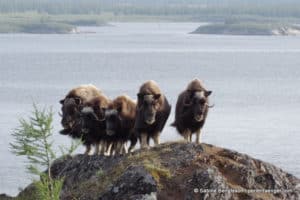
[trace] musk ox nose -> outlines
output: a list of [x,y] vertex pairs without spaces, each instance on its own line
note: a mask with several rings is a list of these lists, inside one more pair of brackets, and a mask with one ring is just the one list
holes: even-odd
[[67,129],[64,129],[58,132],[61,134],[64,135],[68,135],[69,134],[71,130],[66,128]]
[[106,130],[107,135],[110,136],[114,135],[115,133],[115,131],[111,130]]
[[62,121],[61,123],[64,129],[67,129],[72,128],[68,125],[70,124],[65,121]]
[[197,116],[196,114],[194,118],[195,120],[195,121],[199,122],[203,120],[203,115],[201,115],[197,114]]
[[73,128],[73,127],[75,123],[74,121],[70,121],[68,124],[69,127],[72,128]]
[[66,129],[68,128],[72,128],[74,126],[75,122],[72,117],[68,116],[66,117],[64,117],[61,122],[62,126]]
[[151,125],[155,122],[155,118],[150,118],[152,119],[146,119],[145,122],[150,125]]
[[82,131],[82,133],[87,134],[89,131],[89,129],[85,128],[83,128]]

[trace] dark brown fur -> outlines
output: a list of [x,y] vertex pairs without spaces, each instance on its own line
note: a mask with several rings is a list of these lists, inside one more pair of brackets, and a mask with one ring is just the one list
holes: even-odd
[[[100,95],[83,104],[83,108],[82,108],[80,117],[81,119],[81,132],[83,144],[87,147],[87,152],[85,153],[89,153],[90,148],[91,150],[91,145],[96,145],[96,149],[95,154],[100,153],[98,148],[101,141],[102,142],[107,141],[106,132],[105,115],[105,111],[108,107],[110,103],[110,101],[106,96],[102,95]],[[106,148],[102,146],[101,148]]]
[[65,97],[65,99],[70,98],[80,98],[80,99],[82,102],[83,103],[87,102],[96,97],[101,95],[102,91],[97,88],[93,85],[89,84],[90,85],[81,85],[75,88],[74,88],[68,92],[68,93]]
[[101,95],[101,91],[96,88],[95,86],[91,85],[82,85],[75,88],[68,92],[64,99],[60,100],[60,102],[62,105],[62,118],[61,123],[64,128],[64,129],[61,133],[67,132],[71,130],[75,124],[76,118],[78,118],[78,114],[79,114],[83,104],[84,104],[92,99]]
[[[156,82],[155,82],[151,80],[146,82],[140,87],[139,91],[139,95],[141,96],[146,95],[155,95],[162,94],[162,93]],[[159,109],[163,109],[163,106],[165,99],[163,95],[161,95],[158,100],[157,103],[158,110]],[[138,101],[138,106],[140,107],[142,103],[142,101]]]
[[129,139],[131,143],[129,150],[130,151],[133,149],[137,142],[137,137],[134,130],[134,127],[136,115],[136,102],[129,97],[125,95],[123,95],[114,99],[111,103],[106,113],[107,113],[106,118],[106,124],[107,132],[113,133],[113,135],[109,136],[111,139],[118,147],[116,150],[117,153],[121,153],[120,148],[124,147],[124,145]]
[[195,79],[189,83],[187,87],[178,97],[175,114],[175,121],[172,125],[176,127],[177,131],[189,141],[191,141],[192,134],[196,132],[197,134],[196,142],[200,144],[200,130],[204,125],[208,113],[209,105],[209,99],[208,97],[211,93],[211,91],[207,91],[203,86],[199,79]]
[[114,99],[110,105],[111,110],[112,109],[115,109],[120,111],[119,113],[121,117],[130,119],[131,120],[135,120],[136,114],[136,102],[128,96],[124,95],[122,95]]
[[[159,145],[159,137],[160,133],[163,129],[171,111],[171,107],[166,98],[162,93],[157,84],[153,81],[148,81],[141,86],[138,95],[138,104],[136,120],[135,125],[135,129],[140,139],[142,148],[146,147],[146,144],[149,148],[149,138],[153,138],[155,143]],[[145,98],[150,95],[150,103],[145,105]],[[151,123],[147,122],[147,113],[150,113]],[[147,145],[145,142],[145,133],[147,138]],[[147,112],[149,107],[151,107],[151,112]],[[151,99],[152,96],[152,101]]]

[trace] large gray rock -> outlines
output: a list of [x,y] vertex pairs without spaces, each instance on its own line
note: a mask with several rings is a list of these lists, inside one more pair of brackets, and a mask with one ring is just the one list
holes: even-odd
[[[286,199],[296,200],[300,199],[300,180],[294,176],[272,165],[250,157],[244,154],[206,144],[199,145],[191,143],[178,143],[168,143],[143,151],[139,150],[129,155],[113,157],[77,155],[73,157],[66,157],[55,161],[52,166],[51,171],[54,178],[64,178],[64,185],[61,194],[61,199],[99,200],[127,199],[144,200],[167,199],[173,200],[180,199],[191,200],[218,199],[222,200],[241,199],[256,199],[267,200],[271,199],[278,200]],[[28,188],[20,194],[28,193]]]
[[135,200],[152,199],[156,199],[157,186],[156,182],[152,176],[143,168],[145,167],[137,166],[130,166],[114,184],[112,187],[108,188],[108,191],[104,192],[104,194],[98,199],[101,200],[109,200],[130,199]]

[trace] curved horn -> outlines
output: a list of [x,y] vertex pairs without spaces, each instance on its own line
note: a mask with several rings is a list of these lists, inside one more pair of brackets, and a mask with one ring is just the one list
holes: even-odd
[[97,117],[95,113],[94,112],[94,117],[96,117],[97,121],[103,122],[104,120],[105,122],[105,117],[104,117],[100,119],[99,120],[98,115]]
[[216,105],[214,104],[210,105],[208,104],[207,103],[208,108],[212,108]]
[[101,118],[99,118],[95,112],[91,112],[90,114],[96,119],[96,121],[102,122],[105,121],[105,116]]

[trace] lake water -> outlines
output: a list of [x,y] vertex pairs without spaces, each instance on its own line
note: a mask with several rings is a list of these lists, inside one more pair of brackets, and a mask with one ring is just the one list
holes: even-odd
[[[95,28],[91,27],[80,29],[97,32],[93,34],[54,35],[4,34],[0,35],[0,147],[0,193],[17,194],[18,188],[22,188],[31,182],[30,176],[26,174],[24,167],[24,159],[15,156],[9,152],[9,143],[12,142],[11,130],[18,125],[18,118],[29,116],[33,100],[41,106],[52,106],[55,113],[54,125],[55,135],[55,144],[70,145],[70,139],[57,133],[60,128],[58,112],[60,108],[58,101],[73,87],[81,84],[92,83],[99,87],[111,98],[126,93],[134,98],[140,85],[147,80],[152,79],[157,81],[173,105],[173,109],[168,124],[174,119],[174,107],[178,95],[186,86],[189,81],[196,77],[202,79],[206,87],[214,92],[210,101],[216,105],[210,111],[207,122],[203,130],[203,142],[236,150],[274,164],[299,177],[300,173],[300,124],[299,120],[300,106],[300,37],[238,36],[200,35],[188,34],[200,25],[196,23],[114,23],[113,26]],[[161,136],[162,141],[172,141],[180,139],[175,130],[167,125]],[[82,147],[78,152],[84,152]]]

